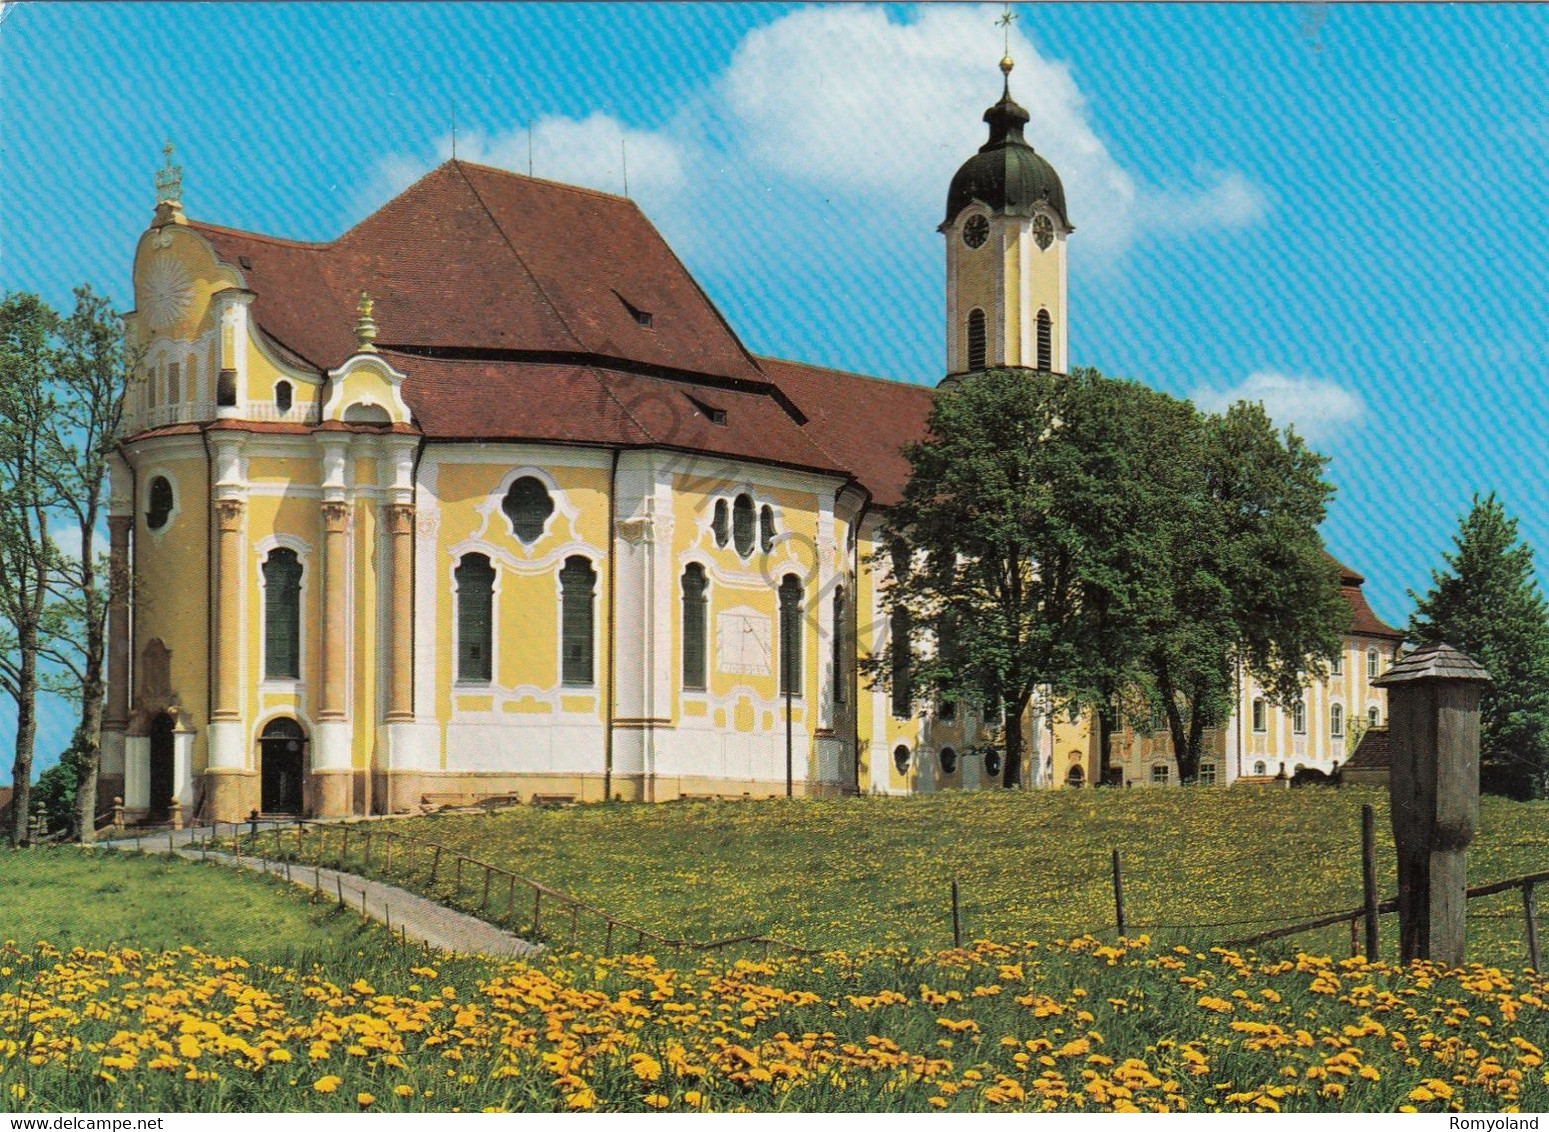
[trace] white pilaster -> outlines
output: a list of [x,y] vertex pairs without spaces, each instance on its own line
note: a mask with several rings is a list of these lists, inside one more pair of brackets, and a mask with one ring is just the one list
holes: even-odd
[[149,808],[150,772],[150,739],[145,735],[125,738],[124,797],[125,808],[132,811],[143,811]]

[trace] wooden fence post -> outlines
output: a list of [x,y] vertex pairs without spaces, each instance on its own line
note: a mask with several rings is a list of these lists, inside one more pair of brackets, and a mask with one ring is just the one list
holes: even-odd
[[611,918],[606,921],[605,948],[605,957],[611,957],[612,949],[612,943],[614,922]]
[[534,897],[533,916],[533,930],[535,935],[539,933],[540,929],[540,919],[541,889],[534,887],[533,893]]
[[959,887],[957,879],[952,879],[951,884],[951,901],[953,944],[954,948],[961,947],[961,939],[959,905]]
[[485,864],[485,879],[479,907],[480,911],[486,910],[488,904],[492,875],[492,868]]
[[457,857],[455,871],[455,880],[454,901],[460,899],[461,893],[464,857],[460,854]]
[[1375,963],[1379,959],[1378,906],[1376,871],[1375,822],[1374,807],[1369,804],[1362,804],[1362,872],[1366,959]]
[[1490,681],[1489,674],[1473,660],[1445,643],[1423,645],[1394,663],[1372,686],[1386,689],[1389,697],[1390,811],[1398,860],[1401,960],[1430,959],[1452,968],[1463,965],[1466,948],[1467,849],[1474,835],[1478,820],[1480,697]]
[[394,836],[389,832],[386,837],[386,845],[384,867],[384,875],[391,876]]
[[1118,936],[1122,937],[1126,935],[1126,919],[1122,880],[1120,851],[1116,848],[1111,851],[1111,868],[1114,897],[1117,932]]
[[372,837],[372,832],[368,830],[364,832],[365,844],[363,864],[363,871],[369,868],[371,859]]
[[578,935],[578,923],[579,905],[572,903],[570,943],[573,948],[576,944]]
[[1536,972],[1542,973],[1540,948],[1537,928],[1534,883],[1526,880],[1521,888],[1526,925],[1526,934],[1530,967]]
[[431,874],[429,883],[433,885],[437,882],[442,851],[441,845],[435,845]]

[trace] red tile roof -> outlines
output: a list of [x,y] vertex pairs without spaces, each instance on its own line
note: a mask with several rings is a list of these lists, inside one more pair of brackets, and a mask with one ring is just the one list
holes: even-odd
[[372,292],[381,345],[599,356],[665,368],[760,381],[757,364],[636,204],[622,198],[457,161],[445,163],[330,244],[306,244],[190,221],[190,227],[210,239],[221,259],[242,269],[246,286],[255,293],[253,315],[265,333],[320,371],[338,365],[355,351],[354,321],[360,291]]
[[1404,634],[1388,625],[1372,610],[1362,591],[1364,577],[1335,558],[1325,550],[1324,557],[1340,569],[1341,593],[1351,608],[1352,618],[1350,632],[1354,634],[1402,641]]
[[408,356],[386,351],[385,356],[406,376],[402,393],[423,433],[433,439],[542,441],[627,447],[654,446],[820,471],[845,476],[850,470],[821,446],[769,385],[735,387],[582,365],[518,361],[452,360]]

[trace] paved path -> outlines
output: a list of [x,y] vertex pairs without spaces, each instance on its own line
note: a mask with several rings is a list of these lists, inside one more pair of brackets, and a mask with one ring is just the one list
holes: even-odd
[[208,860],[285,877],[298,886],[319,892],[390,926],[394,933],[401,932],[408,940],[425,943],[434,948],[461,954],[480,954],[498,957],[525,957],[540,951],[541,947],[474,917],[454,910],[395,886],[325,867],[281,862],[203,850],[194,834],[202,831],[187,830],[98,842],[100,847],[170,854],[193,860]]

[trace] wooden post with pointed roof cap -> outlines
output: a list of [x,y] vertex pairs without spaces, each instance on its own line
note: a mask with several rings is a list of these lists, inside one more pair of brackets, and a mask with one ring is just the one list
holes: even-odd
[[1432,959],[1452,967],[1463,964],[1466,940],[1466,853],[1475,831],[1478,817],[1480,698],[1491,677],[1479,664],[1445,643],[1421,646],[1397,662],[1372,684],[1389,690],[1390,808],[1398,863],[1401,954],[1403,960]]

